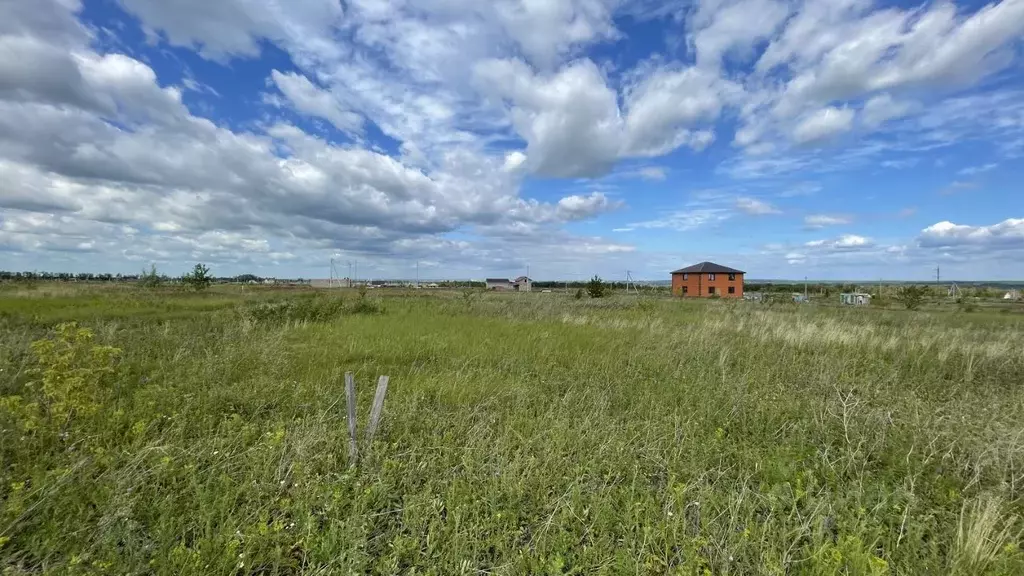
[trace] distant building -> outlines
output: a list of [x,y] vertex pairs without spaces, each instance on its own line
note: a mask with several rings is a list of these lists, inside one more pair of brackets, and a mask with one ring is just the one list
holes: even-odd
[[847,305],[857,306],[870,304],[872,296],[870,294],[862,293],[840,293],[840,304]]
[[1021,298],[1021,292],[1015,289],[1006,293],[1003,298],[1005,300],[1017,300]]
[[486,290],[509,291],[513,289],[513,282],[507,279],[499,278],[487,278],[485,281]]
[[530,292],[532,288],[532,279],[525,276],[521,276],[513,280],[498,278],[489,278],[485,280],[485,285],[487,290],[502,291],[513,291]]
[[702,297],[743,298],[743,280],[745,272],[710,262],[704,262],[671,272],[671,290],[673,295],[683,297]]

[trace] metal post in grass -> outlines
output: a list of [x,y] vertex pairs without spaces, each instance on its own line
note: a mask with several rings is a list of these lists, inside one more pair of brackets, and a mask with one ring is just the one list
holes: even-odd
[[349,438],[349,465],[353,466],[357,463],[358,455],[356,412],[355,380],[353,372],[345,372],[345,386],[348,424]]
[[366,436],[366,447],[369,448],[372,444],[375,433],[378,427],[382,412],[385,397],[387,390],[389,380],[389,376],[384,375],[379,377],[378,383],[370,415]]

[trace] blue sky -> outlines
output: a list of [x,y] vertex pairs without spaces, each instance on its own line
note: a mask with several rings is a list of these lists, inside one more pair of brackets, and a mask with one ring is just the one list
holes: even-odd
[[534,278],[633,277],[665,280],[672,269],[708,259],[745,270],[754,278],[929,279],[938,265],[948,279],[1024,279],[1024,1],[923,3],[858,0],[496,0],[352,0],[220,0],[41,0],[0,5],[0,269],[135,272],[151,263],[174,275],[202,260],[220,274],[327,277],[329,261],[358,262],[362,277],[413,277],[446,278],[481,278],[530,272]]

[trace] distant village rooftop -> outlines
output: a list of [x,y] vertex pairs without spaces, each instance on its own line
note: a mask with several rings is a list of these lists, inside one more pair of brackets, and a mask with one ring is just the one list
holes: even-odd
[[673,271],[672,274],[693,273],[735,274],[745,274],[743,271],[725,266],[720,265],[712,262],[705,261],[688,267]]

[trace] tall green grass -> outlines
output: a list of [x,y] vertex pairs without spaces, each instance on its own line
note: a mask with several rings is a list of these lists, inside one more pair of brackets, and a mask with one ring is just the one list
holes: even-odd
[[[96,380],[100,410],[78,415],[63,432],[28,431],[14,411],[0,412],[0,566],[12,574],[483,574],[1024,574],[1024,554],[1019,550],[1024,474],[1024,327],[1014,317],[675,301],[620,297],[578,301],[561,294],[515,294],[292,295],[254,293],[7,296],[0,303],[0,396],[37,394],[31,341],[54,337],[53,324],[77,319],[94,332],[94,343],[121,349],[114,375]],[[362,427],[378,374],[392,376],[377,442],[355,467],[348,460],[342,373],[356,372]],[[134,317],[119,298],[141,301]]]

